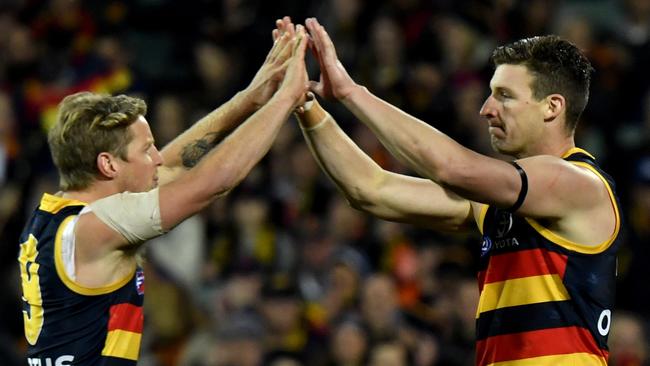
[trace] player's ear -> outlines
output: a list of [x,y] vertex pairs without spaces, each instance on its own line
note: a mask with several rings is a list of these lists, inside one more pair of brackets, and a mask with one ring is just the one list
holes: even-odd
[[552,94],[545,97],[546,102],[544,106],[544,120],[548,122],[555,120],[559,116],[565,111],[566,107],[566,100],[562,95],[558,94]]
[[118,175],[120,168],[116,158],[111,154],[107,152],[102,152],[98,154],[96,163],[98,170],[102,176],[111,179],[115,178]]

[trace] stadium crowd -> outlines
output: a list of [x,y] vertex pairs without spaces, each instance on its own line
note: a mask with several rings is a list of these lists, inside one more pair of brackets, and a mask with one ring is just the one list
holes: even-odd
[[[159,147],[245,86],[266,54],[276,19],[289,14],[297,24],[314,15],[327,27],[350,74],[375,94],[436,127],[477,152],[492,154],[485,120],[477,114],[487,94],[492,67],[488,59],[495,46],[527,36],[555,33],[572,41],[587,53],[596,71],[593,77],[590,101],[577,129],[577,145],[593,153],[617,182],[624,209],[625,244],[619,254],[617,301],[610,338],[610,363],[614,366],[650,365],[650,296],[646,282],[650,275],[650,69],[650,0],[381,0],[282,0],[273,2],[250,0],[130,0],[1,0],[0,5],[0,309],[0,365],[23,365],[24,341],[17,256],[19,231],[43,192],[57,192],[58,178],[47,147],[46,132],[54,120],[59,100],[80,90],[141,96],[149,105],[148,118]],[[146,324],[140,364],[169,366],[346,365],[472,365],[474,361],[474,328],[478,291],[475,272],[480,238],[475,235],[442,235],[414,227],[378,220],[353,210],[319,169],[302,138],[295,119],[289,119],[266,158],[238,188],[167,235],[146,244]],[[348,133],[385,169],[410,173],[390,156],[368,130],[335,105],[322,101]],[[314,59],[309,61],[311,78],[319,77]]]

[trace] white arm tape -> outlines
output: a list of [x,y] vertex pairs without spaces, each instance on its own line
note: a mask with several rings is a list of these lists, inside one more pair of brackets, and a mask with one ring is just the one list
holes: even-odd
[[93,202],[89,205],[93,212],[100,220],[113,229],[121,234],[131,244],[139,244],[145,241],[165,233],[164,232],[161,225],[161,219],[159,201],[159,189],[156,188],[147,192],[137,193],[125,192],[112,195]]

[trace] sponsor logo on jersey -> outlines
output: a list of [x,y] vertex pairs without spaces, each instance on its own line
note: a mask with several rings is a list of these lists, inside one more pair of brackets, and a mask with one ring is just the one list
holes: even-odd
[[144,293],[145,288],[144,283],[145,279],[143,270],[140,269],[136,271],[135,280],[136,288],[137,292],[139,295],[143,295]]
[[487,254],[490,250],[492,246],[492,241],[489,236],[485,235],[484,235],[482,239],[481,248],[481,256],[483,256]]

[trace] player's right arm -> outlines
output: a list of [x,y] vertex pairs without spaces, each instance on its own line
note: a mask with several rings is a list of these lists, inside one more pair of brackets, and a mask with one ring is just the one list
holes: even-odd
[[[190,216],[198,212],[219,196],[225,194],[241,182],[259,160],[266,154],[279,130],[295,107],[303,103],[308,87],[308,80],[304,62],[304,55],[307,41],[304,30],[300,26],[295,37],[286,36],[277,42],[285,44],[290,56],[285,64],[286,70],[282,83],[269,101],[219,144],[208,152],[192,169],[182,171],[176,178],[148,192],[133,193],[127,192],[115,194],[90,203],[91,213],[79,215],[77,223],[74,227],[75,257],[75,281],[84,286],[96,288],[113,284],[127,277],[133,270],[135,263],[135,251],[140,244],[169,230]],[[157,150],[152,148],[150,158],[160,159]]]
[[295,35],[286,34],[277,41],[276,47],[281,46],[278,58],[287,60],[283,65],[286,70],[280,87],[266,104],[258,110],[218,145],[199,161],[196,167],[187,171],[174,181],[160,187],[160,204],[162,228],[167,231],[188,217],[202,209],[216,198],[227,193],[242,181],[252,168],[266,154],[279,130],[296,106],[302,103],[309,84],[304,59],[307,42],[307,36],[303,27],[299,25]]
[[[296,33],[295,28],[288,17],[275,21],[278,28],[272,32],[274,43],[265,60],[247,87],[239,92],[228,101],[202,118],[164,147],[160,152],[163,158],[163,164],[158,171],[161,184],[169,182],[175,179],[186,170],[193,168],[207,153],[220,143],[253,114],[261,109],[271,98],[278,89],[283,80],[286,69],[286,62],[292,54],[284,47]],[[281,40],[279,29],[284,33],[288,33],[286,38]]]
[[[103,248],[93,251],[101,257],[108,252],[144,242],[171,229],[190,216],[198,212],[218,197],[227,193],[240,183],[255,165],[259,162],[269,149],[280,128],[294,109],[304,101],[304,96],[308,88],[308,80],[304,62],[304,55],[307,42],[304,30],[301,25],[295,36],[287,34],[277,42],[276,47],[282,48],[278,57],[287,60],[283,65],[286,71],[281,85],[268,102],[253,114],[240,126],[214,148],[206,152],[191,169],[184,170],[174,179],[149,192],[133,193],[126,192],[113,195],[97,201],[91,204],[94,214],[80,220],[81,225],[92,230],[80,230],[90,234],[85,236],[77,229],[77,237],[82,236],[82,240],[95,238]],[[102,220],[93,219],[98,217]]]
[[323,169],[344,195],[352,207],[387,220],[408,223],[444,231],[454,231],[465,228],[473,219],[471,202],[444,188],[430,180],[397,174],[383,169],[358,147],[345,133],[315,99],[309,110],[298,114],[304,136],[315,158]]

